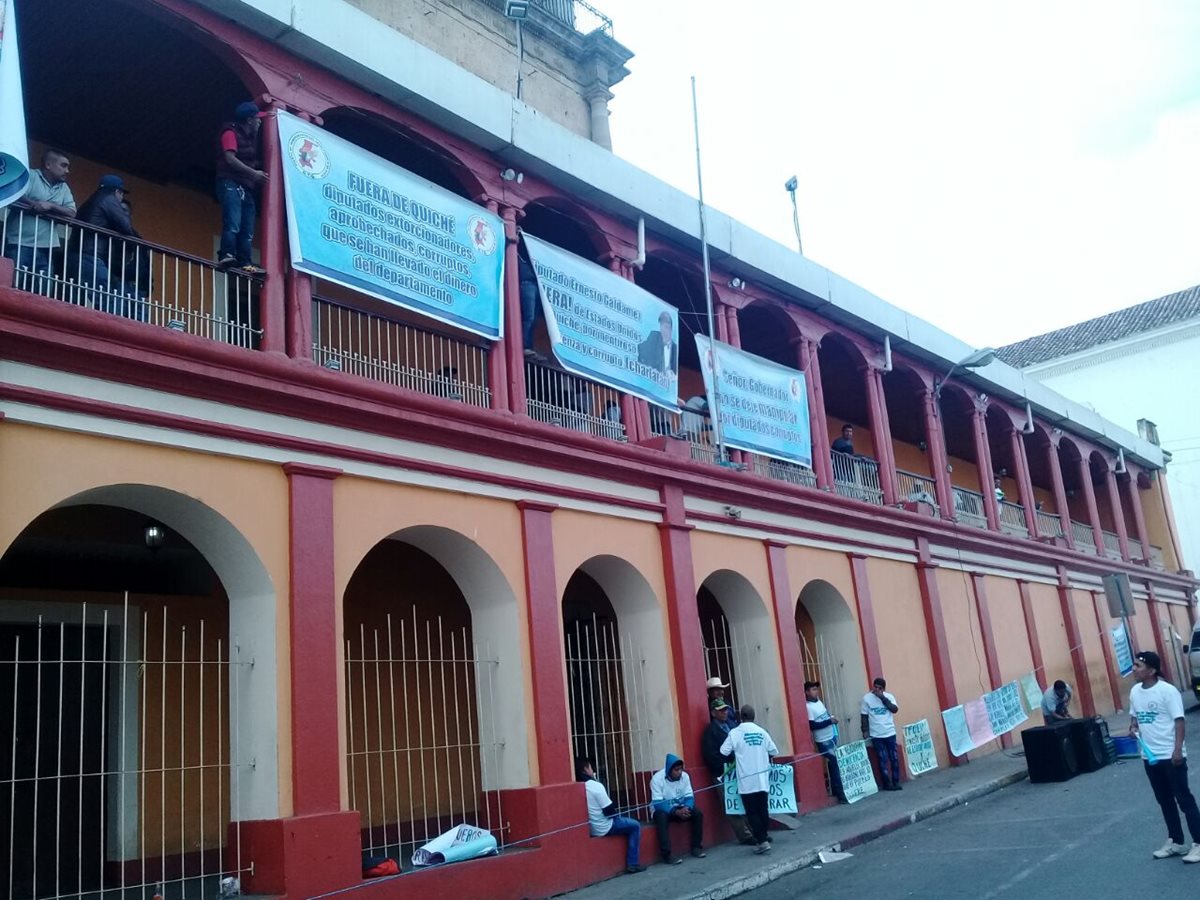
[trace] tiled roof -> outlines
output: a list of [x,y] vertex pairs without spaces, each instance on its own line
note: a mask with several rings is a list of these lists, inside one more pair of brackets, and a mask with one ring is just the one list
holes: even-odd
[[1023,368],[1076,353],[1084,350],[1200,316],[1200,286],[1196,286],[1095,318],[1021,340],[997,349],[999,359],[1017,368]]

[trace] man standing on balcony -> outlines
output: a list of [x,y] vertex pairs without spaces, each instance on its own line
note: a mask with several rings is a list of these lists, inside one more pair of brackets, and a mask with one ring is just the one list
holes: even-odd
[[861,726],[864,738],[869,739],[877,753],[884,790],[893,791],[902,790],[894,715],[899,709],[894,695],[886,691],[886,680],[877,676],[873,682],[872,690],[864,695],[861,705]]
[[[136,302],[127,305],[126,300],[145,293],[149,272],[136,270],[137,256],[133,256],[133,265],[126,266],[130,248],[121,241],[114,243],[110,235],[80,228],[77,247],[79,258],[78,282],[95,288],[95,308],[117,315],[130,314],[132,318],[144,319],[143,306]],[[139,238],[125,204],[128,191],[120,175],[108,174],[100,179],[98,188],[79,210],[78,218],[81,223],[134,238]]]
[[269,179],[263,168],[260,137],[261,123],[258,106],[249,100],[236,106],[233,121],[222,125],[219,135],[219,150],[217,162],[216,195],[222,209],[222,227],[217,266],[223,269],[235,266],[251,274],[259,274],[263,271],[252,263],[252,247],[257,215],[257,192]]
[[76,202],[66,181],[70,168],[70,160],[66,154],[56,149],[46,149],[43,154],[41,169],[32,172],[28,189],[22,199],[22,206],[27,206],[35,215],[21,209],[8,213],[4,255],[13,260],[17,267],[44,275],[50,270],[51,251],[61,245],[57,226],[43,215],[74,218],[76,214]]
[[840,437],[834,440],[831,446],[832,451],[849,455],[854,455],[853,436],[853,427],[848,423],[842,425]]

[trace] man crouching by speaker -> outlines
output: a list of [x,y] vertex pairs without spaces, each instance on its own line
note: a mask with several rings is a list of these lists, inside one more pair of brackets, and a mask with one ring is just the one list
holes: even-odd
[[[1137,737],[1146,773],[1168,829],[1169,840],[1152,855],[1158,860],[1181,855],[1185,863],[1200,863],[1200,811],[1188,785],[1184,710],[1180,693],[1174,686],[1162,679],[1160,658],[1155,652],[1146,651],[1136,654],[1132,675],[1137,682],[1130,691],[1131,720],[1129,734]],[[1180,810],[1186,819],[1192,840],[1190,850],[1184,841]]]

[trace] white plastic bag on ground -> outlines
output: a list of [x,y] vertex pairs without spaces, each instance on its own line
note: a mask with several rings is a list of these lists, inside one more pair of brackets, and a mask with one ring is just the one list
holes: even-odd
[[414,866],[432,866],[490,855],[498,853],[496,838],[488,830],[464,824],[460,824],[424,845],[413,853],[412,862]]

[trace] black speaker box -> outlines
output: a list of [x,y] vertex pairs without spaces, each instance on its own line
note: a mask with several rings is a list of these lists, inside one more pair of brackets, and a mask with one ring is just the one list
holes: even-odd
[[1080,773],[1095,771],[1107,764],[1108,760],[1104,742],[1104,733],[1095,719],[1073,719],[1059,727],[1069,732]]
[[1030,781],[1034,783],[1061,782],[1073,777],[1079,772],[1071,732],[1062,726],[1040,726],[1026,729],[1021,733]]

